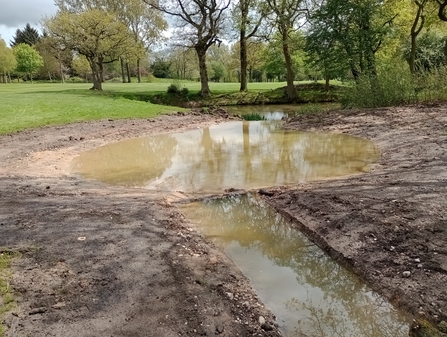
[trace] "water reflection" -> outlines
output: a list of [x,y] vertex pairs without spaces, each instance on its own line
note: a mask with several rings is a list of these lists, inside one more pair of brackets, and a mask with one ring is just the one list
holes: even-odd
[[243,188],[248,189],[289,184],[365,172],[371,163],[377,160],[380,151],[370,141],[345,135],[290,131],[285,131],[278,128],[278,122],[267,121],[257,122],[238,122],[220,124],[209,128],[168,135],[161,135],[127,140],[107,145],[82,154],[74,161],[74,172],[112,184],[163,190],[181,190],[189,192],[220,192],[228,188]]
[[222,244],[229,256],[251,280],[261,299],[280,319],[281,327],[286,336],[320,337],[339,336],[373,337],[387,336],[402,337],[408,335],[408,322],[381,297],[374,293],[359,281],[356,277],[334,262],[297,230],[293,228],[283,217],[265,205],[254,195],[246,195],[194,203],[182,206],[182,210],[194,225],[208,237]]

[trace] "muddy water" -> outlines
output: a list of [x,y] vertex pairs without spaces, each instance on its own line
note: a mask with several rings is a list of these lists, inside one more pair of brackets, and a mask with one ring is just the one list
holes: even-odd
[[132,139],[106,145],[84,153],[74,160],[73,169],[75,173],[111,184],[169,191],[183,191],[191,193],[220,193],[229,188],[238,188],[249,189],[290,184],[355,174],[368,171],[369,165],[377,160],[379,156],[378,148],[369,141],[347,135],[290,131],[285,131],[278,128],[278,122],[269,121],[251,122],[236,121],[187,132]]
[[255,195],[247,195],[218,199],[210,199],[185,205],[181,209],[204,235],[222,245],[227,253],[251,281],[260,298],[277,317],[279,325],[285,336],[328,337],[336,336],[345,337],[401,337],[408,336],[409,326],[407,319],[392,308],[385,299],[374,293],[351,273],[333,261],[281,216],[266,205]]

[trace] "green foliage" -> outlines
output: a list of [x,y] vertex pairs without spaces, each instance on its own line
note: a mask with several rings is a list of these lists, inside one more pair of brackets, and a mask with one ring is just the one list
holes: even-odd
[[94,85],[92,89],[98,90],[102,90],[102,69],[105,63],[116,61],[121,57],[128,54],[130,50],[136,49],[136,43],[129,28],[122,22],[118,20],[115,15],[102,9],[91,9],[77,13],[59,12],[56,16],[45,21],[45,26],[50,35],[56,39],[63,48],[69,49],[87,58],[91,67],[93,80]]
[[16,70],[17,72],[29,75],[32,81],[32,76],[43,64],[43,60],[39,53],[32,47],[26,44],[22,43],[14,47],[13,50],[17,63]]
[[346,91],[344,96],[340,100],[343,107],[353,108],[354,107],[380,107],[413,103],[416,99],[413,83],[413,78],[407,66],[401,62],[399,65],[386,65],[380,68],[377,77],[377,81],[374,85],[367,76],[361,76],[353,87]]
[[253,113],[249,114],[243,114],[242,117],[244,120],[249,121],[257,121],[266,120],[265,116],[262,115],[258,113]]
[[216,82],[220,82],[220,79],[224,77],[225,71],[225,67],[222,62],[214,61],[212,62],[211,63],[211,73],[210,78],[211,80]]
[[447,98],[447,67],[441,67],[430,72],[429,71],[421,72],[416,76],[411,75],[409,68],[405,64],[396,62],[395,64],[390,64],[380,67],[377,78],[377,85],[372,87],[370,79],[366,77],[361,77],[357,83],[347,90],[340,100],[343,107],[351,108],[352,107],[374,107],[395,106],[409,104],[424,101],[443,100]]
[[86,78],[91,72],[91,68],[87,60],[84,56],[80,55],[73,59],[72,64],[73,69],[75,70],[78,75],[84,78]]
[[174,82],[168,86],[167,93],[170,94],[174,94],[178,96],[182,96],[185,97],[189,94],[189,90],[188,88],[183,86],[178,82]]
[[152,74],[157,78],[169,78],[171,77],[171,73],[170,69],[171,65],[172,62],[169,61],[159,57],[154,60],[154,61],[151,66]]
[[[8,48],[4,40],[0,39],[0,75],[5,75],[9,73],[15,69],[17,65],[17,61],[16,60],[13,52],[12,49]],[[4,81],[6,82],[6,78]]]
[[17,29],[15,35],[11,41],[10,42],[12,47],[18,46],[20,44],[26,44],[30,46],[34,46],[39,41],[40,37],[38,30],[32,27],[31,27],[29,23],[27,23],[23,30]]
[[[423,72],[430,71],[438,68],[444,65],[446,56],[445,55],[445,47],[446,37],[436,32],[430,31],[421,35],[417,40],[417,46],[415,56],[415,67],[416,71]],[[404,56],[408,62],[410,53],[409,45],[404,51]]]

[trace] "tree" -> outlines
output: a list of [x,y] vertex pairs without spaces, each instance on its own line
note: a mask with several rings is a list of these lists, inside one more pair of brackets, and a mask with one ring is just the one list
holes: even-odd
[[189,48],[181,47],[175,47],[170,51],[170,55],[169,57],[172,63],[172,70],[173,74],[176,78],[181,79],[196,80],[199,76],[197,57],[195,51]]
[[64,49],[70,49],[81,55],[85,56],[89,63],[92,71],[93,85],[92,90],[102,90],[103,74],[103,69],[104,63],[108,63],[116,61],[134,47],[134,41],[128,28],[120,21],[116,20],[116,16],[101,9],[91,9],[80,13],[58,12],[55,16],[50,19],[46,20],[45,25],[49,34],[58,40]]
[[17,29],[15,35],[11,41],[10,42],[11,46],[13,47],[18,45],[22,43],[27,44],[31,46],[34,46],[39,41],[40,37],[38,30],[32,27],[31,27],[29,23],[27,23],[23,30]]
[[392,22],[396,18],[397,14],[392,11],[392,1],[385,3],[380,0],[371,0],[367,1],[359,0],[328,0],[319,9],[314,12],[311,19],[313,27],[311,29],[313,33],[310,38],[314,40],[314,43],[332,49],[329,56],[338,62],[343,63],[348,65],[354,79],[358,82],[361,76],[366,76],[369,80],[373,89],[378,86],[377,79],[376,54],[384,42],[391,29]]
[[79,13],[86,10],[99,9],[115,14],[130,30],[133,36],[135,44],[134,48],[126,53],[126,57],[121,57],[121,68],[129,69],[128,61],[136,61],[137,65],[137,70],[138,82],[141,82],[141,70],[140,65],[141,59],[145,51],[147,52],[151,46],[162,40],[161,34],[167,27],[167,23],[160,14],[160,12],[155,10],[146,4],[141,0],[55,0],[55,4],[63,11],[75,13]]
[[0,78],[1,82],[6,83],[7,83],[8,79],[8,74],[16,68],[17,63],[12,49],[8,48],[5,41],[2,39],[0,39]]
[[295,75],[291,56],[293,48],[291,37],[291,33],[297,29],[296,25],[297,25],[307,11],[302,6],[304,2],[303,0],[266,0],[266,3],[270,11],[268,17],[273,27],[275,27],[278,32],[281,39],[283,55],[286,69],[287,93],[289,100],[295,100],[297,97],[296,89],[294,85]]
[[237,24],[239,31],[240,67],[240,91],[247,91],[248,52],[247,48],[247,44],[250,38],[254,37],[260,26],[264,17],[264,11],[259,0],[239,0],[233,12],[233,19]]
[[32,76],[43,64],[43,60],[39,53],[32,47],[26,44],[22,43],[14,47],[13,50],[17,62],[16,71],[22,73],[28,75],[31,81],[33,80]]
[[177,19],[177,29],[175,37],[179,44],[194,49],[197,54],[199,66],[201,86],[200,94],[204,97],[210,96],[206,59],[206,53],[211,46],[217,43],[221,43],[220,35],[224,30],[225,11],[229,8],[230,0],[170,0],[160,4],[147,0],[143,0],[153,7]]

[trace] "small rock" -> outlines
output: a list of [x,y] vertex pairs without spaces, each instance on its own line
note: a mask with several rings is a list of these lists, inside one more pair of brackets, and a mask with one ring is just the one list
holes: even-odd
[[417,258],[413,260],[415,261],[413,262],[419,263],[422,261],[418,258]]
[[271,331],[273,330],[273,326],[272,325],[268,323],[265,323],[261,325],[261,328],[265,331]]
[[220,334],[224,332],[224,328],[222,324],[218,323],[216,326],[216,330],[215,328],[217,334]]
[[55,304],[51,307],[58,309],[59,309],[66,306],[65,302],[59,302]]
[[402,273],[403,277],[408,278],[411,276],[411,272],[409,271],[405,271]]
[[37,308],[32,309],[29,311],[29,315],[32,315],[44,313],[48,310],[47,309],[46,307],[39,307]]
[[227,292],[226,294],[229,299],[232,300],[233,300],[234,296],[233,293]]
[[265,324],[266,322],[264,317],[263,316],[259,316],[259,320],[258,318],[259,323],[261,326]]
[[417,267],[418,268],[422,268],[424,266],[422,264],[418,264]]

